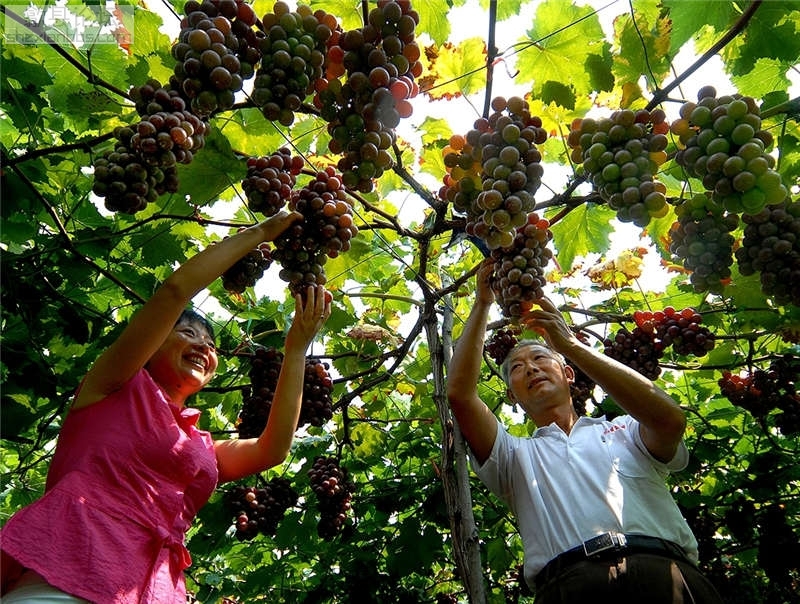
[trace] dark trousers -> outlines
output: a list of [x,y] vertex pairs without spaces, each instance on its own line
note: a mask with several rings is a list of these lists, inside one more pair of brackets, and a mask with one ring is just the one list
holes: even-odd
[[627,556],[594,561],[586,560],[568,567],[537,590],[535,604],[577,604],[585,602],[611,602],[618,604],[723,604],[722,600],[711,583],[691,564],[652,554],[632,554]]

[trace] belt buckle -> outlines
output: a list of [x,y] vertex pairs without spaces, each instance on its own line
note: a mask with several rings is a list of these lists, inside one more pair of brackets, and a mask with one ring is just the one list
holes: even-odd
[[625,535],[612,532],[608,532],[588,540],[583,543],[583,549],[586,556],[588,558],[606,551],[619,549],[625,547],[626,543]]

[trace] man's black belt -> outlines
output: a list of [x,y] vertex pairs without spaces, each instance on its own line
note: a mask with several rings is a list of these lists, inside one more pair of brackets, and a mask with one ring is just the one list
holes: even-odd
[[652,554],[690,563],[683,549],[676,543],[660,538],[638,535],[629,535],[612,532],[608,532],[588,540],[582,544],[562,553],[549,561],[541,571],[535,576],[535,584],[538,589],[558,575],[565,569],[579,562],[601,560],[641,553]]

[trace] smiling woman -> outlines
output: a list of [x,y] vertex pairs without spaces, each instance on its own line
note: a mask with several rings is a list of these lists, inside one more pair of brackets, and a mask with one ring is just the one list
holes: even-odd
[[209,432],[196,428],[200,411],[184,407],[186,400],[209,383],[219,366],[211,326],[198,314],[185,310],[190,299],[258,244],[275,239],[301,215],[284,212],[205,249],[177,269],[135,315],[115,342],[98,357],[80,386],[60,433],[43,497],[15,514],[2,529],[2,596],[8,602],[85,602],[186,602],[183,570],[192,563],[183,541],[193,519],[220,482],[255,474],[282,462],[290,449],[300,411],[307,349],[330,314],[330,296],[322,286],[312,286],[295,296],[295,315],[286,337],[285,352],[267,425],[257,438],[215,441]]

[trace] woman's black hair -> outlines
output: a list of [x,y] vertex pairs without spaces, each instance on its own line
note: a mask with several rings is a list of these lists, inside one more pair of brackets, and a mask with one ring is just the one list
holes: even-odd
[[204,316],[191,309],[184,309],[175,324],[175,326],[194,323],[202,325],[211,339],[215,341],[215,336],[214,329],[210,321]]

